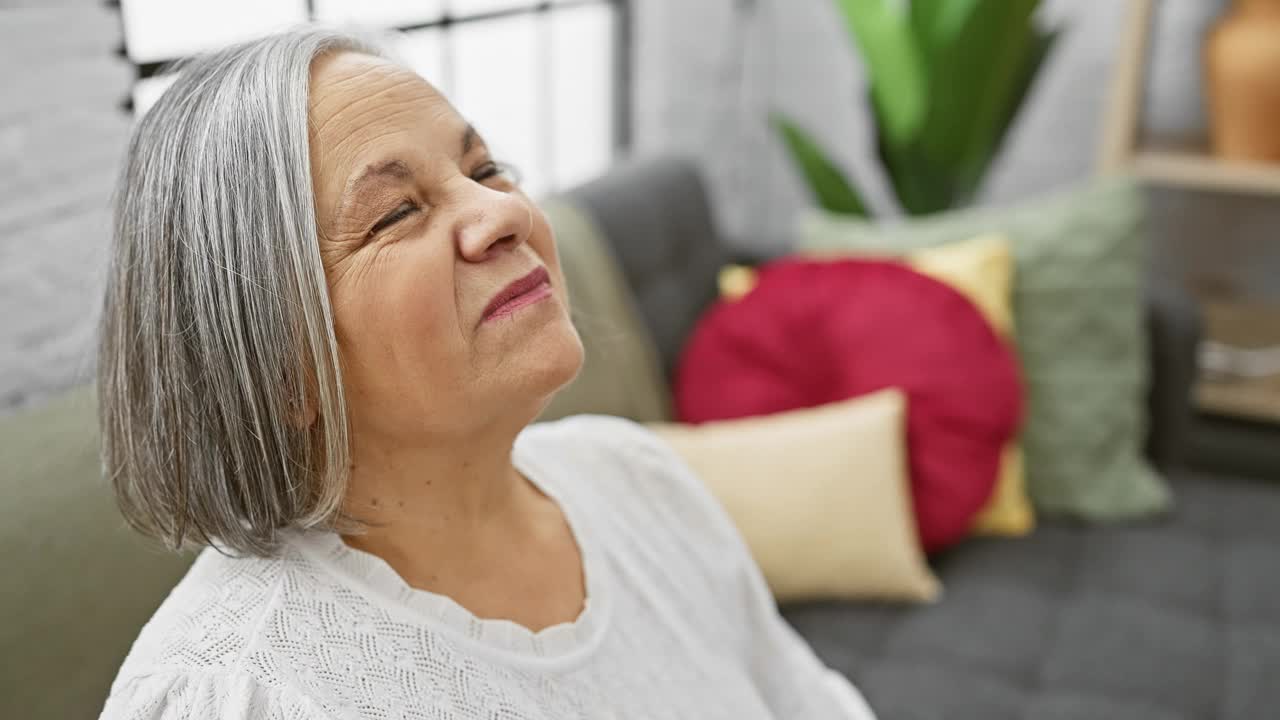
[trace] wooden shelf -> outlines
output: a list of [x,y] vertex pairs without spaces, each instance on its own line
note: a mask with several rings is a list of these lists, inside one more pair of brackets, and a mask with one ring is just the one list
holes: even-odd
[[1280,424],[1280,383],[1274,378],[1227,382],[1202,380],[1197,383],[1194,392],[1194,401],[1197,408],[1206,414]]
[[[1152,136],[1142,128],[1142,106],[1152,26],[1158,0],[1127,0],[1127,14],[1118,61],[1113,75],[1103,130],[1100,164],[1105,172],[1131,173],[1152,184],[1216,192],[1280,196],[1280,164],[1253,164],[1229,162],[1211,154],[1205,137]],[[1206,414],[1280,424],[1280,374],[1268,377],[1240,379],[1201,377],[1193,391],[1196,406]],[[1280,308],[1234,303],[1209,303],[1205,304],[1206,337],[1237,348],[1280,347]]]
[[1128,13],[1118,61],[1112,80],[1104,127],[1100,163],[1104,170],[1112,172],[1129,172],[1151,183],[1210,191],[1272,195],[1280,195],[1280,165],[1231,163],[1212,156],[1203,138],[1146,138],[1141,127],[1141,110],[1155,0],[1128,0]]
[[1158,184],[1205,190],[1271,195],[1280,195],[1280,165],[1230,163],[1204,152],[1190,149],[1138,148],[1133,154],[1130,168],[1138,177]]
[[[1200,377],[1194,390],[1194,401],[1198,409],[1208,414],[1280,424],[1280,373],[1265,376],[1226,378]],[[1280,308],[1274,305],[1233,301],[1210,301],[1203,304],[1205,335],[1207,339],[1240,349],[1253,350],[1280,346]]]

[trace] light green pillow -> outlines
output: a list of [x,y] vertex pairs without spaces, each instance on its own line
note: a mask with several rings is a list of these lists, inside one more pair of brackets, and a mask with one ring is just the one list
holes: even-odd
[[588,215],[564,199],[550,199],[542,205],[556,235],[558,252],[571,300],[573,321],[582,339],[585,353],[583,369],[575,380],[556,395],[539,419],[548,420],[581,413],[615,415],[643,422],[670,420],[670,400],[655,342],[644,322],[607,238]]
[[110,486],[102,476],[93,388],[85,385],[47,403],[0,418],[0,565],[5,575],[0,588],[0,655],[6,667],[0,673],[0,717],[34,720],[97,717],[107,697],[110,684],[140,629],[190,565],[193,555],[168,552],[129,529],[117,509]]
[[1144,272],[1143,205],[1139,189],[1129,180],[1109,179],[1073,192],[1011,209],[972,208],[893,225],[879,225],[815,211],[802,219],[801,250],[902,252],[944,244],[995,231],[1010,238],[1015,258],[1014,307],[1017,343],[1030,407],[1023,435],[1031,500],[1043,511],[1100,520],[1129,518],[1166,510],[1172,502],[1168,487],[1141,454],[1146,432],[1145,398],[1149,379],[1142,302]]

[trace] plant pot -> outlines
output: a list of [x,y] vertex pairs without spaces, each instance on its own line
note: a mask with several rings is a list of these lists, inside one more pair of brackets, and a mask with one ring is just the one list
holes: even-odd
[[1206,43],[1204,58],[1212,146],[1215,154],[1231,160],[1250,162],[1280,162],[1280,0],[1236,0],[1232,8],[1212,30]]

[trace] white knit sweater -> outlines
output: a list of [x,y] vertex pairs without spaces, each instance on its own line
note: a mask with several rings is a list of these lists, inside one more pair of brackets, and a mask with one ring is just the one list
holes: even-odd
[[108,720],[219,719],[544,720],[671,719],[707,720],[826,719],[872,720],[873,715],[852,685],[825,667],[779,615],[746,546],[714,498],[662,442],[633,422],[585,416],[529,428],[519,437],[512,457],[518,469],[559,504],[581,549],[587,592],[586,606],[577,620],[535,632],[508,621],[478,618],[449,598],[409,587],[382,559],[347,546],[335,533],[293,532],[277,557],[233,559],[206,549],[142,631],[113,684],[101,718]]

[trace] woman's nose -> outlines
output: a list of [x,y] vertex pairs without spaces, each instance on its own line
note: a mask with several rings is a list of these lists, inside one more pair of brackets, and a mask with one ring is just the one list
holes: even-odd
[[532,230],[532,213],[527,200],[520,193],[509,193],[478,185],[468,199],[470,207],[461,214],[456,231],[456,237],[459,251],[466,260],[472,262],[482,262],[502,252],[511,250],[526,242]]

